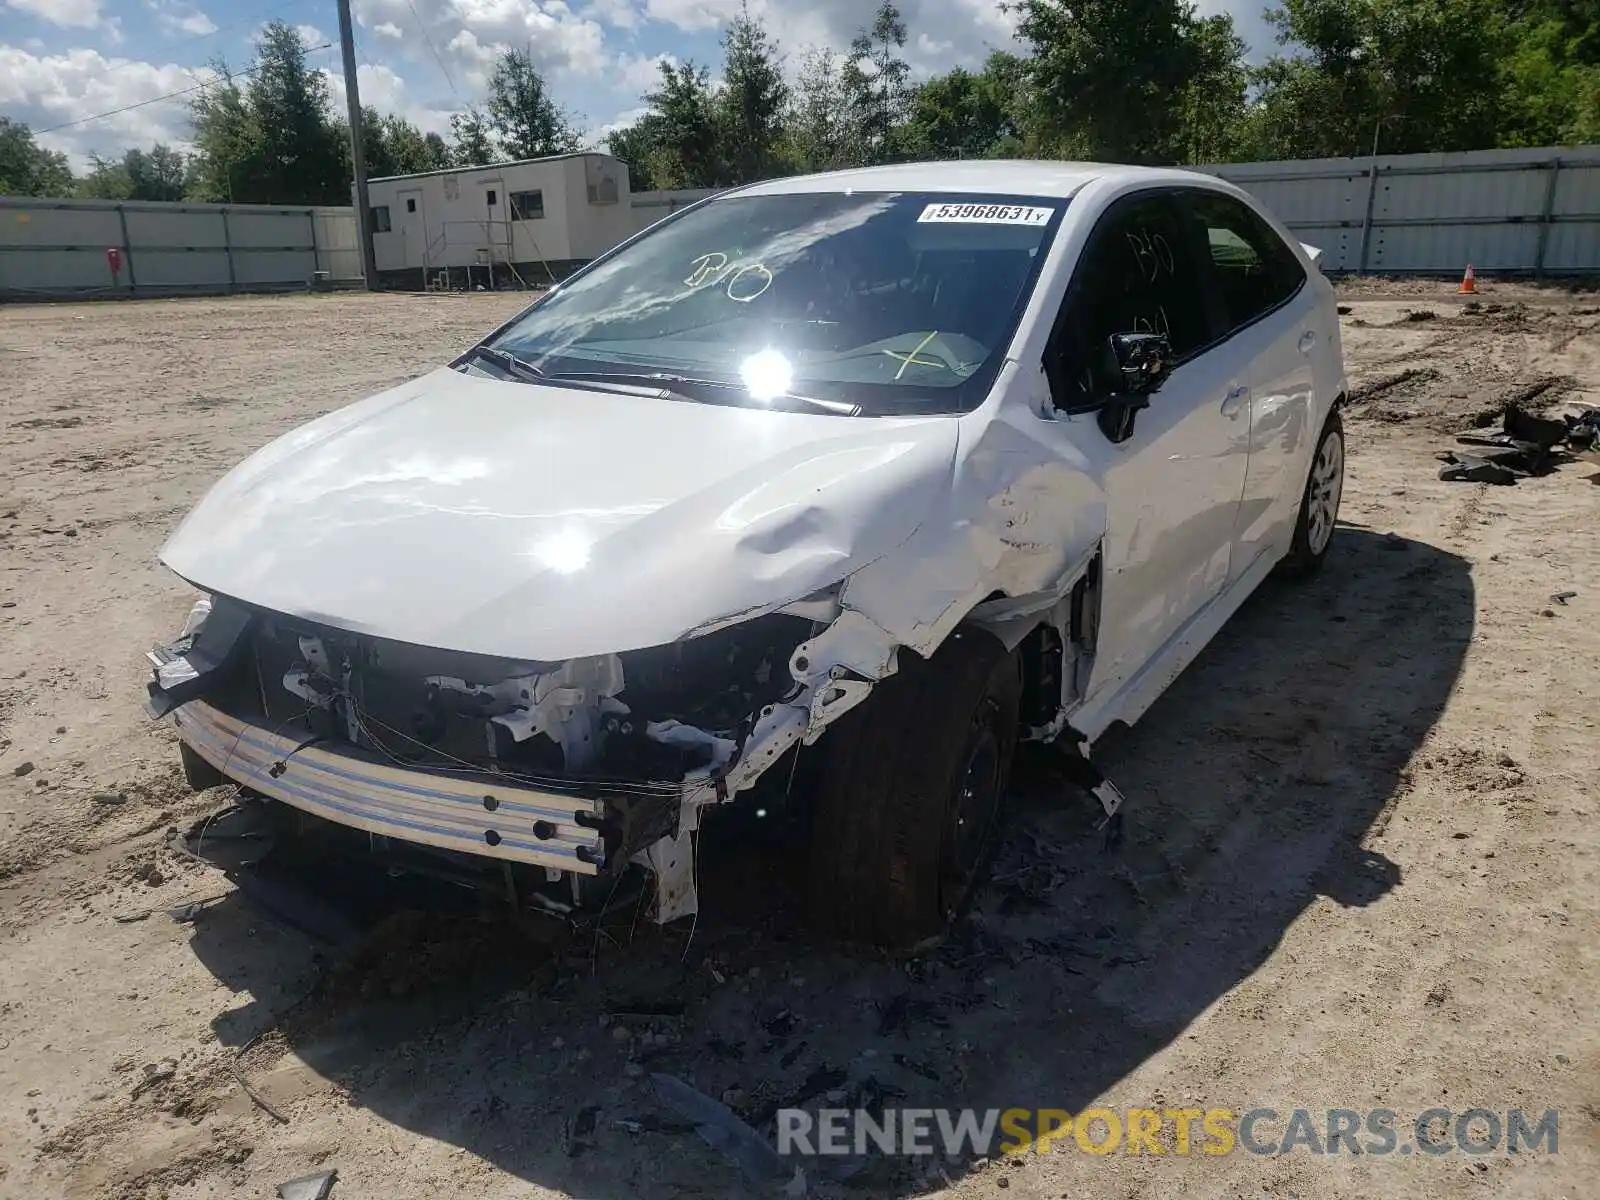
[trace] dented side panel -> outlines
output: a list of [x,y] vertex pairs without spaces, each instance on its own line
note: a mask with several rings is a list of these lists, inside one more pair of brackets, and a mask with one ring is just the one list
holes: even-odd
[[[850,576],[841,591],[841,605],[871,620],[899,643],[927,657],[977,606],[999,595],[1009,601],[1008,618],[1050,609],[1068,592],[1106,532],[1106,501],[1091,464],[1073,444],[1047,444],[1034,427],[1041,423],[1025,405],[995,400],[962,422],[956,467],[950,493],[902,547]],[[1019,364],[1011,363],[997,382],[997,398],[1017,387]]]

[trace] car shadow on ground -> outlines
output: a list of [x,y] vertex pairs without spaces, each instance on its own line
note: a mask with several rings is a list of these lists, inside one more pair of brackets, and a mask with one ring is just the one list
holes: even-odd
[[[1474,629],[1474,592],[1466,561],[1436,547],[1345,527],[1321,576],[1303,584],[1268,582],[1134,729],[1113,731],[1097,747],[1097,761],[1128,797],[1124,844],[1106,852],[1093,805],[1033,759],[1021,771],[992,878],[972,912],[936,950],[902,961],[807,942],[794,912],[799,856],[771,850],[737,855],[708,839],[702,858],[703,915],[693,928],[654,929],[629,903],[597,930],[549,936],[500,918],[411,906],[374,927],[353,954],[318,971],[310,941],[246,936],[262,919],[242,897],[219,904],[195,927],[194,950],[222,982],[253,989],[259,1002],[217,1019],[220,1040],[238,1046],[272,1025],[287,1048],[359,1105],[404,1128],[455,1145],[526,1181],[596,1198],[774,1192],[755,1185],[653,1094],[649,1073],[666,1072],[725,1102],[770,1139],[777,1107],[1081,1108],[1145,1062],[1263,963],[1293,921],[1319,896],[1354,908],[1372,903],[1400,881],[1397,866],[1363,844],[1406,783],[1405,766],[1444,708]],[[917,1195],[969,1170],[969,1163],[878,1159],[809,1171],[813,1194],[839,1188],[830,1172],[875,1195]]]

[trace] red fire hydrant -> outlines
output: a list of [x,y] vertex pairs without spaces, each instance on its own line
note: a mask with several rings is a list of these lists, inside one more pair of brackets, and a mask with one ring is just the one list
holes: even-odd
[[123,262],[122,250],[117,247],[108,247],[105,252],[106,260],[111,273],[114,287],[119,285],[120,272]]

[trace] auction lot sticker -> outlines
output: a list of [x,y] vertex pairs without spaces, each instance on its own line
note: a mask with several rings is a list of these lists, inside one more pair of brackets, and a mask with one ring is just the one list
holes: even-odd
[[918,219],[919,223],[962,223],[1040,226],[1047,225],[1055,209],[1048,207],[971,203],[934,203],[926,206]]

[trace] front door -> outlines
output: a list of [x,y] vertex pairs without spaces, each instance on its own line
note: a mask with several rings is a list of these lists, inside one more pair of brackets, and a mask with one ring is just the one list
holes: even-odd
[[[1103,548],[1103,598],[1089,703],[1115,695],[1225,587],[1229,576],[1235,526],[1246,474],[1250,432],[1248,382],[1234,357],[1207,351],[1214,326],[1197,246],[1169,193],[1142,193],[1117,201],[1103,215],[1078,262],[1051,342],[1052,386],[1058,408],[1085,414],[1073,418],[1073,444],[1087,449],[1105,488],[1108,527]],[[1092,415],[1097,399],[1117,390],[1106,346],[1111,334],[1154,331],[1170,338],[1176,367],[1121,441],[1113,441]]]
[[411,268],[427,268],[428,236],[423,190],[419,188],[400,191],[397,196],[398,213],[391,218],[399,221],[398,227],[405,239],[406,265]]

